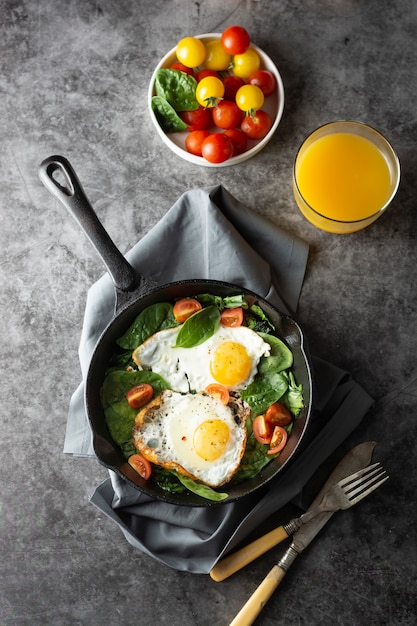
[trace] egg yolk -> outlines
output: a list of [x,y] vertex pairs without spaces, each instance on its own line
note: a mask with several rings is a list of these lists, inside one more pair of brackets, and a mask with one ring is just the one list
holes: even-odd
[[217,347],[210,363],[210,368],[211,374],[216,381],[226,386],[233,386],[239,384],[247,378],[250,372],[251,366],[251,359],[246,349],[243,345],[236,342],[224,342]]
[[196,429],[193,436],[193,442],[195,451],[202,459],[209,461],[213,461],[219,458],[224,454],[230,435],[230,431],[228,425],[220,420],[215,419],[211,420],[207,420],[200,424]]

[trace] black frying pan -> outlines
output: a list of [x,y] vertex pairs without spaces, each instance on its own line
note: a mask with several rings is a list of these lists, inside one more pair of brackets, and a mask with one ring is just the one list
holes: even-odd
[[226,503],[243,497],[259,489],[275,478],[294,455],[307,430],[311,408],[311,375],[302,330],[292,318],[282,313],[257,294],[232,284],[214,280],[186,280],[157,286],[137,272],[127,261],[112,241],[94,212],[70,163],[61,156],[52,156],[43,161],[39,170],[40,179],[51,193],[60,200],[77,221],[88,237],[103,261],[114,283],[116,295],[116,306],[115,315],[100,337],[94,350],[85,382],[85,408],[92,432],[94,450],[99,462],[125,479],[130,485],[152,497],[175,504],[194,506],[210,506],[217,504],[190,493],[174,494],[166,492],[150,481],[145,481],[130,467],[119,448],[112,439],[108,430],[100,400],[100,392],[108,362],[115,349],[116,340],[121,337],[141,311],[148,306],[161,301],[170,301],[203,293],[212,293],[223,297],[243,293],[256,299],[275,326],[280,337],[284,339],[293,352],[294,360],[293,369],[297,382],[302,384],[305,406],[295,424],[286,446],[281,454],[276,458],[254,478],[233,486],[223,486],[221,491],[227,491],[229,497],[219,503]]

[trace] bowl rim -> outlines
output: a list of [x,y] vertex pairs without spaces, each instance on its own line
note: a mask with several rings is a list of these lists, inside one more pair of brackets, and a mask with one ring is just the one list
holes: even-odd
[[[348,225],[357,225],[374,221],[380,215],[386,210],[394,198],[398,190],[400,182],[401,174],[400,162],[398,156],[393,147],[386,137],[378,130],[368,123],[354,120],[340,119],[322,124],[309,133],[303,140],[299,146],[294,159],[292,172],[294,185],[298,194],[309,210],[322,219],[329,223]],[[327,128],[340,126],[341,124],[345,127],[345,132],[351,132],[346,129],[347,127],[356,128],[367,129],[371,134],[376,136],[390,154],[394,165],[395,181],[391,194],[382,207],[375,212],[365,217],[358,219],[346,220],[342,220],[327,216],[320,212],[309,204],[305,198],[299,187],[296,174],[296,169],[297,161],[301,151],[307,142],[313,139],[314,135],[319,133]],[[372,141],[368,136],[360,135],[371,141]],[[355,131],[351,134],[358,134]],[[344,132],[341,130],[335,132]]]
[[[167,52],[158,63],[153,72],[149,83],[147,100],[148,104],[148,108],[154,127],[165,145],[173,152],[188,162],[206,167],[226,167],[235,165],[243,162],[251,158],[261,151],[271,140],[281,120],[284,111],[285,99],[284,87],[281,75],[275,64],[269,56],[258,46],[251,41],[251,47],[261,56],[261,64],[274,73],[277,83],[277,90],[276,94],[277,102],[277,109],[274,121],[270,130],[266,136],[244,152],[221,163],[211,163],[202,157],[191,154],[172,140],[167,133],[163,131],[152,109],[152,96],[155,95],[154,86],[156,75],[159,69],[163,68],[175,54],[176,46]],[[222,33],[203,33],[205,34],[194,35],[198,39],[219,39]],[[218,132],[222,132],[220,128]]]

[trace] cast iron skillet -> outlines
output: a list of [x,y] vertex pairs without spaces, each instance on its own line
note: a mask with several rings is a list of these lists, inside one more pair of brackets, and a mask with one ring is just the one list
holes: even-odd
[[145,481],[132,469],[111,437],[106,424],[100,400],[100,391],[104,378],[106,366],[115,348],[115,343],[144,308],[161,301],[169,301],[202,293],[210,293],[222,296],[244,293],[255,298],[274,324],[280,337],[284,339],[294,354],[293,369],[297,382],[302,384],[305,406],[296,422],[287,444],[282,453],[254,478],[233,486],[223,486],[220,491],[226,491],[230,496],[221,503],[237,500],[259,489],[275,478],[294,455],[307,430],[311,408],[311,374],[303,334],[298,324],[287,315],[283,314],[256,293],[226,282],[213,280],[185,280],[158,286],[139,274],[127,261],[112,241],[94,212],[70,163],[63,156],[51,156],[43,161],[39,170],[40,179],[51,193],[60,200],[77,221],[88,237],[104,263],[114,283],[116,295],[116,308],[114,317],[105,329],[98,341],[93,353],[85,382],[85,408],[92,432],[93,447],[98,460],[106,467],[122,477],[132,486],[154,498],[171,503],[192,506],[212,506],[216,503],[190,493],[174,494],[166,492],[150,481]]

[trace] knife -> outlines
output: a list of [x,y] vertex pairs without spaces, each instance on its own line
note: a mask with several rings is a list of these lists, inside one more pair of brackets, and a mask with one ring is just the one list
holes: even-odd
[[[278,563],[273,567],[234,619],[229,626],[251,626],[274,591],[283,579],[288,570],[302,551],[307,547],[334,513],[327,511],[319,514],[314,518],[303,525],[293,536],[292,543]],[[376,442],[365,442],[355,447],[342,459],[312,503],[309,509],[318,505],[325,493],[337,482],[343,478],[369,465]]]
[[[248,564],[297,531],[297,526],[291,521],[275,529],[218,562],[210,571],[210,575],[213,580],[220,582]],[[321,501],[324,495],[340,480],[369,465],[376,442],[365,442],[358,445],[348,452],[336,467],[312,503],[307,512],[313,510]],[[319,515],[323,526],[335,511],[327,512]]]

